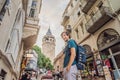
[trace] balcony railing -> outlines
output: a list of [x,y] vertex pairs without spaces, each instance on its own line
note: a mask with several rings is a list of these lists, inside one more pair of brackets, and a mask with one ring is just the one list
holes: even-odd
[[95,14],[86,24],[86,28],[89,33],[94,33],[95,32],[100,28],[106,23],[110,20],[112,19],[112,12],[110,8],[108,7],[102,7],[102,8],[98,10]]
[[83,1],[81,0],[82,6],[82,11],[85,13],[87,13],[91,8],[97,0],[89,0]]

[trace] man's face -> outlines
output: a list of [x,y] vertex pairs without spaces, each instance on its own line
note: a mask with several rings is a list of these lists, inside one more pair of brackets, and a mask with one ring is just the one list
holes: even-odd
[[63,33],[62,36],[63,39],[66,43],[68,41],[69,37],[70,36],[66,35],[66,33]]

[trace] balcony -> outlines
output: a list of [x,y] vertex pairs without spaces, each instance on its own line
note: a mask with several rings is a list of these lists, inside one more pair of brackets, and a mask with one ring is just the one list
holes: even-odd
[[71,17],[67,16],[64,16],[62,24],[64,26],[69,19]]
[[[22,0],[23,6],[23,8],[25,12],[25,18],[26,16],[25,21],[25,23],[23,31],[23,35],[24,47],[25,50],[32,48],[32,47],[35,43],[37,39],[38,34],[40,27],[38,24],[39,24],[39,20],[38,17],[33,17],[27,16],[27,8],[29,1],[30,0]],[[37,16],[38,16],[38,14],[34,15]],[[39,8],[41,8],[40,6]],[[33,6],[34,8],[34,5]]]
[[108,7],[102,7],[102,8],[98,10],[95,14],[86,24],[86,28],[88,32],[92,34],[102,27],[102,26],[112,19],[113,19],[112,15],[113,16],[111,9]]
[[38,34],[40,27],[39,25],[25,24],[23,32],[23,36],[24,46],[25,51],[27,49],[32,48],[32,47],[35,43],[37,39]]
[[97,0],[85,0],[87,1],[83,3],[82,11],[87,14],[87,13],[91,8]]

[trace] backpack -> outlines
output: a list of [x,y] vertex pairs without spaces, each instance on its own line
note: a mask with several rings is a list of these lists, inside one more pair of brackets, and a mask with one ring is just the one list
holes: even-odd
[[78,70],[84,70],[86,62],[86,49],[82,46],[81,45],[77,45],[76,41],[75,43],[77,46],[77,52],[76,57],[77,65],[76,63]]

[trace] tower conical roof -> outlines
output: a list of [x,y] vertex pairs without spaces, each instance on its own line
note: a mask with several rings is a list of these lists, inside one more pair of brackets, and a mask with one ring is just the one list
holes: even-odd
[[49,28],[46,34],[47,35],[52,35],[50,27]]

